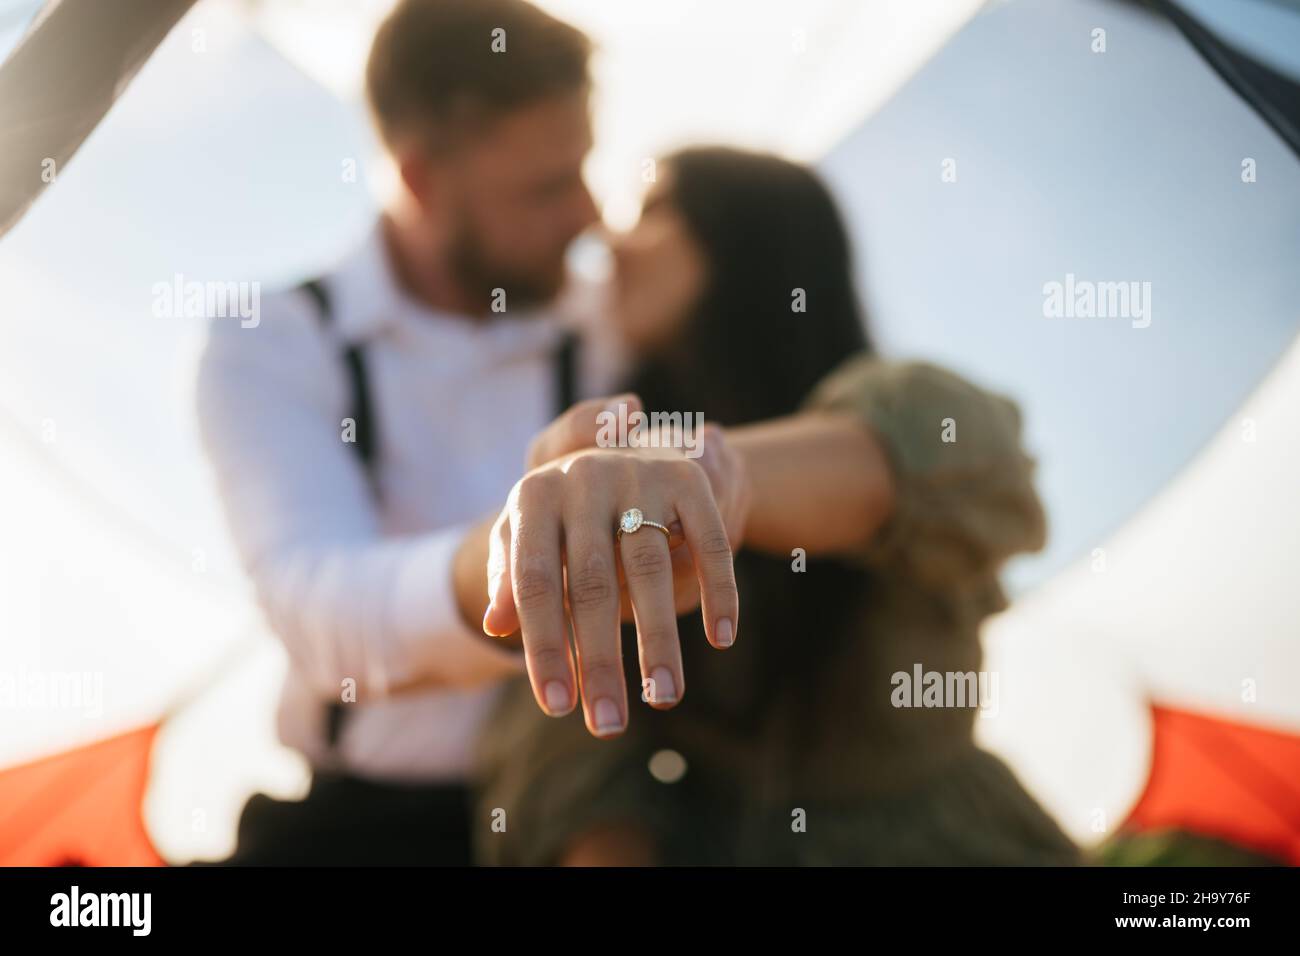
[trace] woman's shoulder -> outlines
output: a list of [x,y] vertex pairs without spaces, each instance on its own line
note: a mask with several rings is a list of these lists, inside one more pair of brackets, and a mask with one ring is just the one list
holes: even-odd
[[1012,554],[1040,549],[1045,541],[1045,517],[1034,486],[1035,462],[1023,448],[1021,414],[1015,401],[948,368],[925,361],[894,361],[863,353],[851,356],[818,385],[807,404],[808,409],[855,414],[878,437],[891,467],[896,491],[895,512],[863,556],[872,564],[906,571],[933,588],[987,589],[994,583],[997,569]]
[[980,384],[953,370],[925,360],[889,360],[865,352],[848,357],[816,387],[805,406],[810,409],[851,412],[865,418],[885,439],[894,455],[920,459],[915,462],[1007,458],[1019,462],[1024,456],[1021,442],[1022,418],[1018,404],[1000,392]]

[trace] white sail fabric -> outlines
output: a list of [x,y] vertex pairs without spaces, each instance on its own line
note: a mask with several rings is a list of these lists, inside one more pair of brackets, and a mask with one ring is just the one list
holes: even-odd
[[1062,574],[993,620],[986,632],[987,667],[1000,675],[999,718],[979,721],[982,739],[1011,760],[1026,782],[1078,839],[1093,841],[1107,834],[1096,823],[1118,824],[1141,792],[1149,749],[1147,700],[1297,734],[1300,726],[1300,588],[1296,587],[1300,514],[1295,502],[1300,476],[1300,346],[1298,339],[1254,395],[1231,415],[1194,463],[1129,523]]
[[[938,358],[1020,400],[1049,515],[1050,547],[1010,569],[1018,603],[988,627],[986,669],[997,676],[998,699],[977,722],[979,738],[1001,753],[1076,839],[1093,844],[1113,832],[1144,786],[1150,747],[1148,699],[1282,729],[1300,730],[1300,596],[1293,584],[1300,480],[1300,355],[1293,343],[1300,320],[1300,164],[1279,139],[1167,23],[1135,5],[1067,0],[990,4],[882,109],[830,153],[822,165],[843,199],[860,248],[864,289],[887,352]],[[1150,282],[1149,323],[1136,316],[1047,317],[1045,286],[1077,282]]]

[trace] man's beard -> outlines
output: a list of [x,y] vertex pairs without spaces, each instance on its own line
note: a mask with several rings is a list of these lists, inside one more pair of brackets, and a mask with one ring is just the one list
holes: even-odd
[[503,290],[505,297],[505,315],[550,303],[556,298],[564,283],[564,270],[562,265],[548,275],[519,272],[492,262],[485,252],[482,245],[471,229],[462,229],[457,239],[450,249],[449,262],[454,279],[469,298],[485,312],[490,311],[497,300],[497,289]]

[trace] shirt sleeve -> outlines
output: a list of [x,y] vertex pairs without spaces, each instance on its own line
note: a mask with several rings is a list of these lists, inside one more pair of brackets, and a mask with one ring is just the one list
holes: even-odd
[[225,319],[213,319],[199,370],[197,397],[200,431],[238,554],[271,625],[299,671],[323,696],[336,697],[344,679],[355,679],[359,698],[387,695],[391,688],[418,681],[464,688],[521,672],[523,657],[472,631],[461,618],[452,586],[451,564],[465,530],[461,526],[403,538],[383,534],[365,470],[355,451],[343,438],[348,392],[341,363],[306,303],[287,296],[268,301],[259,325],[247,328]]
[[1040,550],[1046,539],[1046,519],[1033,482],[1035,463],[1022,449],[1020,411],[1011,400],[983,389],[942,368],[922,362],[891,363],[862,354],[848,360],[818,386],[808,403],[809,408],[850,412],[859,417],[881,440],[895,480],[895,508],[883,528],[855,559],[868,566],[903,572],[929,591],[991,596],[993,605],[1003,604],[995,578],[1004,561],[1016,553]]

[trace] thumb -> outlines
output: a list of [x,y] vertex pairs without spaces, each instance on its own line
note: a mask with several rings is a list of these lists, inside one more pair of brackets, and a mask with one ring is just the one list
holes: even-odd
[[510,567],[511,532],[508,520],[504,512],[498,518],[490,532],[487,570],[489,603],[482,624],[483,631],[490,636],[505,637],[514,633],[520,626],[514,601]]
[[615,396],[591,399],[575,404],[548,425],[531,443],[526,458],[526,468],[530,470],[549,461],[585,448],[595,447],[604,433],[616,439],[619,434],[619,422],[624,421],[634,412],[642,411],[642,401],[634,393],[623,393]]

